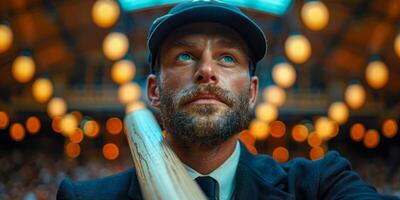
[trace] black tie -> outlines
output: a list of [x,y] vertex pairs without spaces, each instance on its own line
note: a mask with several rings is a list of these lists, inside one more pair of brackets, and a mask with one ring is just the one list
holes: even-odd
[[218,184],[216,180],[209,176],[204,176],[202,177],[198,177],[195,179],[198,184],[206,196],[209,200],[218,200],[219,198]]

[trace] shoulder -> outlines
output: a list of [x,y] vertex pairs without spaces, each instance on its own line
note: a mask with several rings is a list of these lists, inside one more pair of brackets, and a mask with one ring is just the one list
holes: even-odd
[[97,179],[80,182],[75,183],[67,179],[63,180],[60,185],[57,194],[57,199],[61,200],[78,199],[126,199],[128,194],[129,186],[131,185],[132,179],[135,173],[134,169],[130,169],[115,175]]

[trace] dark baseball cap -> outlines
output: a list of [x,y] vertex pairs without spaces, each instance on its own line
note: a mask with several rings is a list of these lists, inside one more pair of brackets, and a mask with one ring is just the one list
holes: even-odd
[[251,53],[254,66],[264,57],[267,47],[267,42],[264,34],[260,27],[250,18],[246,15],[236,6],[217,0],[191,0],[179,4],[172,8],[167,14],[156,19],[152,24],[148,33],[147,44],[150,52],[148,59],[152,69],[152,73],[154,73],[155,60],[160,46],[164,40],[171,32],[180,27],[187,24],[199,22],[212,22],[225,25],[237,31],[247,45]]

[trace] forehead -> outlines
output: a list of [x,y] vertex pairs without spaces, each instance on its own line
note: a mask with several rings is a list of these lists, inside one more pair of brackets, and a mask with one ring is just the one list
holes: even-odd
[[223,45],[227,47],[237,48],[243,50],[247,55],[248,51],[247,46],[242,37],[236,31],[229,27],[221,24],[216,23],[204,22],[194,23],[183,26],[175,30],[169,34],[162,44],[161,47],[165,49],[175,45],[181,41],[189,41],[195,44],[197,42],[201,42],[202,39],[209,39],[214,40],[219,44]]

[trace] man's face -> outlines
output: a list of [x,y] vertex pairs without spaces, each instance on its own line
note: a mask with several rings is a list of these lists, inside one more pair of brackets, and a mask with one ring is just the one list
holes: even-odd
[[186,142],[211,145],[221,143],[248,126],[250,109],[254,106],[258,88],[258,78],[249,76],[249,55],[247,47],[241,37],[234,31],[228,27],[213,23],[194,23],[177,29],[167,37],[161,46],[159,57],[159,77],[149,76],[148,83],[148,96],[154,106],[160,108],[162,123],[168,132]]

